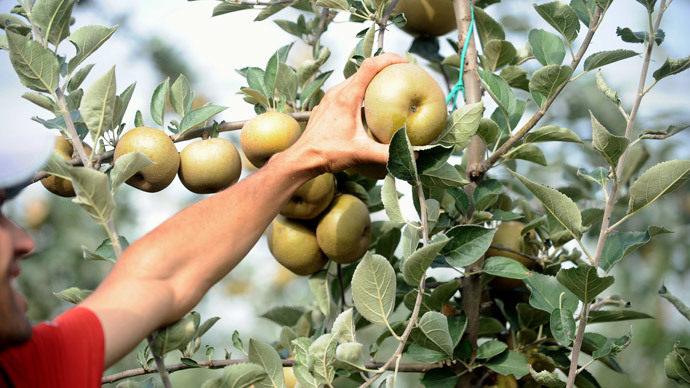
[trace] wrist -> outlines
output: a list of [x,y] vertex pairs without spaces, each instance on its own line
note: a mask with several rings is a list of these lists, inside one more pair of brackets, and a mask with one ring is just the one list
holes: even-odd
[[294,146],[272,156],[265,167],[271,170],[283,170],[282,174],[285,174],[294,180],[303,183],[325,172],[326,160],[322,153],[317,150],[304,147],[296,147]]

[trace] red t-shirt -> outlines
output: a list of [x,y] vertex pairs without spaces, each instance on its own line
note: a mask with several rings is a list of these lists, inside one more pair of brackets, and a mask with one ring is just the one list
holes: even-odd
[[[0,352],[0,367],[14,388],[56,388],[60,387],[81,388],[100,387],[104,368],[104,334],[99,320],[93,312],[83,307],[73,307],[51,322],[42,323],[34,327],[32,338],[26,343]],[[8,384],[0,373],[0,387],[4,388]]]

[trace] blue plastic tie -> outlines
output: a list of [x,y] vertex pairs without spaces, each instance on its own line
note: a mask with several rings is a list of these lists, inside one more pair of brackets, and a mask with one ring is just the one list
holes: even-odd
[[447,98],[447,105],[452,101],[452,110],[456,110],[457,104],[458,94],[461,90],[464,100],[465,96],[465,90],[463,80],[463,75],[465,58],[470,39],[472,36],[474,24],[475,24],[474,17],[473,6],[470,0],[471,17],[471,21],[461,55],[459,73],[458,81],[453,88]]

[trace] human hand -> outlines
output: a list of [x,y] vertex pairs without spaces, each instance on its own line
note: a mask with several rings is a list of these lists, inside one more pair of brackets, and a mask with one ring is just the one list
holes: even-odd
[[334,172],[341,171],[357,164],[366,163],[374,163],[385,164],[388,159],[388,145],[376,142],[368,136],[362,122],[361,110],[366,88],[377,73],[388,65],[407,62],[404,58],[396,54],[387,53],[371,58],[365,59],[357,73],[341,83],[329,89],[319,105],[312,110],[311,116],[304,133],[294,146],[312,148],[323,160],[321,168],[324,172]]

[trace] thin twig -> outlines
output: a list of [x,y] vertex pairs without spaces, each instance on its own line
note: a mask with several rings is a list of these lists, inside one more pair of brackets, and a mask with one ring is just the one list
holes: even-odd
[[325,31],[326,27],[328,23],[332,18],[330,13],[329,8],[324,7],[321,12],[320,17],[319,24],[318,24],[316,33],[308,43],[308,44],[312,46],[318,42],[321,36]]
[[394,9],[398,2],[398,0],[393,0],[389,5],[378,24],[379,28],[378,39],[378,49],[381,50],[383,49],[384,41],[384,33],[385,33],[388,21]]
[[515,254],[528,259],[532,261],[539,262],[540,262],[540,259],[536,257],[530,255],[517,250],[511,249],[503,246],[493,245],[493,244],[489,246],[492,249],[503,251]]
[[[483,170],[487,171],[497,163],[517,142],[537,124],[560,93],[569,82],[565,82],[558,87],[554,93],[534,115],[530,119],[530,120],[493,153],[490,156],[483,164]],[[590,22],[589,28],[581,46],[570,65],[573,70],[576,69],[587,50],[595,33],[599,26],[599,20],[603,10],[598,6]]]
[[578,361],[581,347],[583,341],[587,318],[588,313],[589,303],[583,303],[580,316],[581,318],[579,323],[575,340],[573,344],[573,350],[571,356],[571,361],[566,388],[572,388],[577,374]]
[[[197,361],[198,367],[180,363],[166,366],[167,373],[171,373],[182,370],[198,368],[217,369],[230,365],[248,363],[249,359],[238,359],[234,360],[221,360]],[[127,370],[114,374],[102,377],[102,384],[113,383],[124,379],[158,372],[157,367],[151,368],[138,368]],[[411,372],[422,373],[434,369],[443,368],[443,363],[428,364],[420,363],[403,363],[398,366],[399,372]],[[385,364],[382,362],[370,362],[364,364],[367,369],[376,369],[380,368]],[[295,360],[289,360],[285,359],[281,361],[283,367],[292,367]]]

